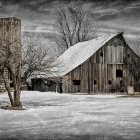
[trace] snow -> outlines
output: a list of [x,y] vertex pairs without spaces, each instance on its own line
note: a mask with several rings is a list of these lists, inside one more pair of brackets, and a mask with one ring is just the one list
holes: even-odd
[[[83,139],[120,140],[126,139],[135,140],[139,140],[140,128],[140,98],[128,97],[123,97],[116,95],[80,95],[62,94],[50,92],[27,91],[23,91],[21,98],[23,104],[28,110],[0,110],[0,139],[4,138],[6,139],[10,138],[17,139]],[[7,94],[0,94],[0,105],[3,105],[9,103]]]

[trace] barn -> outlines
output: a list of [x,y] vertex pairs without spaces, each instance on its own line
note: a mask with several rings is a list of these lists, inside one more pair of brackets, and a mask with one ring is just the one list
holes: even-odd
[[[78,93],[78,92],[91,94],[98,93],[126,92],[128,86],[133,86],[136,92],[140,90],[139,78],[137,74],[139,74],[139,68],[135,66],[139,61],[139,57],[135,53],[128,45],[125,40],[122,33],[115,34],[110,34],[102,37],[98,37],[94,39],[87,41],[78,43],[71,47],[67,50],[57,59],[55,63],[59,65],[52,70],[55,71],[52,78],[57,78],[61,79],[61,82],[52,82],[52,84],[58,84],[62,86],[61,92],[68,93]],[[37,82],[32,82],[33,85]]]

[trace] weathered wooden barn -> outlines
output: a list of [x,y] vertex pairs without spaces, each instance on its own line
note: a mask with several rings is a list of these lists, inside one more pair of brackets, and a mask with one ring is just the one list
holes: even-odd
[[[62,79],[62,82],[58,82],[62,87],[62,92],[67,93],[78,93],[76,92],[87,93],[92,94],[100,92],[104,93],[113,92],[126,92],[127,90],[127,86],[133,86],[135,90],[136,91],[140,91],[140,86],[137,80],[136,79],[137,75],[134,73],[138,73],[139,69],[140,68],[135,68],[135,63],[139,62],[139,58],[135,53],[127,44],[123,36],[123,33],[117,33],[119,34],[114,34],[103,36],[105,37],[100,37],[93,39],[89,41],[81,42],[71,47],[66,51],[57,59],[55,63],[59,65],[59,66],[53,69],[53,70],[57,72],[53,74],[55,79],[59,78],[58,77]],[[34,81],[33,84],[34,86]]]

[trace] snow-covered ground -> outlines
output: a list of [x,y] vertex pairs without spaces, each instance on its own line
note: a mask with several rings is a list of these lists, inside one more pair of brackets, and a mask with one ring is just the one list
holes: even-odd
[[[30,92],[24,91],[21,98],[23,104],[28,110],[11,110],[0,110],[0,139],[4,138],[6,139],[10,138],[17,139],[70,139],[103,140],[124,140],[128,139],[133,140],[140,140],[140,97],[122,97],[114,95],[75,95],[44,92]],[[0,94],[0,105],[4,105],[9,103],[7,94]]]

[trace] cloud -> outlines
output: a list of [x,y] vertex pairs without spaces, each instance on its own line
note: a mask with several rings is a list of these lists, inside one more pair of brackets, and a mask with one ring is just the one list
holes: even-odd
[[99,16],[97,16],[99,17],[95,19],[105,21],[108,20],[113,20],[117,18],[117,14],[113,13],[109,13],[111,14],[103,14]]
[[100,35],[110,33],[123,31],[125,36],[128,40],[133,41],[136,39],[137,34],[140,34],[140,24],[139,26],[140,20],[140,2],[136,1],[131,1],[127,2],[121,1],[112,1],[111,3],[107,3],[107,2],[103,4],[98,3],[90,4],[93,5],[89,7],[92,9],[88,10],[92,18],[96,19],[96,22],[99,29],[98,30]]
[[133,1],[133,3],[124,3],[120,5],[118,1],[118,4],[116,1],[114,5],[113,1],[112,3],[109,4],[111,5],[105,6],[107,5],[103,5],[99,7],[95,7],[98,5],[94,5],[94,8],[92,8],[96,10],[92,10],[91,14],[93,14],[96,19],[99,20],[112,20],[120,18],[127,18],[127,19],[131,18],[135,18],[139,17],[140,9],[140,3],[137,2],[136,5]]
[[[124,31],[126,35],[126,37],[130,39],[130,40],[135,38],[134,36],[138,34],[140,34],[140,24],[139,26],[140,20],[140,2],[135,0],[103,0],[93,0],[95,1],[89,0],[83,0],[83,2],[85,6],[86,11],[89,13],[91,18],[93,18],[93,22],[95,20],[98,27],[99,34],[104,34],[122,31]],[[47,37],[49,34],[53,34],[54,30],[52,25],[54,21],[55,17],[54,13],[55,9],[63,7],[68,5],[72,0],[0,0],[0,17],[4,17],[15,16],[21,19],[22,21],[22,31],[25,32],[33,32],[47,34]]]

